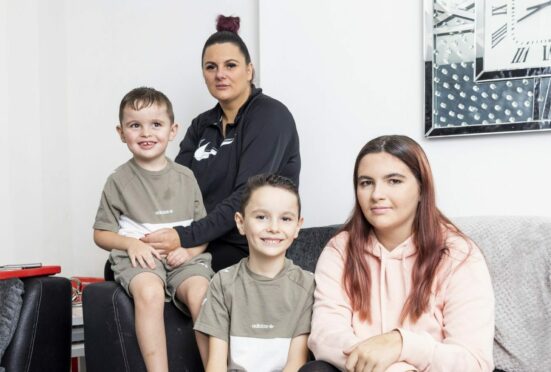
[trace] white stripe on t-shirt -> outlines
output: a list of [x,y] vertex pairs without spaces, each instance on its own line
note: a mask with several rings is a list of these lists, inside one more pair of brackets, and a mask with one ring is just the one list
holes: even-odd
[[175,226],[189,226],[194,219],[190,219],[181,221],[177,221],[168,223],[139,223],[131,219],[126,216],[122,215],[118,221],[120,228],[118,232],[119,235],[136,238],[140,238],[147,234],[162,228],[171,228]]
[[246,337],[230,336],[230,358],[228,371],[267,372],[279,372],[283,370],[287,361],[291,338],[270,338],[266,339],[262,338]]

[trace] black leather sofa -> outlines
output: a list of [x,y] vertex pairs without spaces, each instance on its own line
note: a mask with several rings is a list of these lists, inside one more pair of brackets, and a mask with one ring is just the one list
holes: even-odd
[[[86,366],[87,372],[145,372],[146,368],[140,353],[135,332],[133,302],[119,285],[113,281],[112,273],[106,264],[105,273],[106,282],[90,284],[86,287],[83,294],[83,309],[84,321]],[[170,371],[180,371],[199,372],[203,370],[192,327],[191,319],[184,316],[171,302],[165,305],[165,324],[167,340],[167,348]],[[288,251],[287,256],[304,269],[313,271],[319,255],[325,244],[336,231],[336,227],[304,228]]]
[[32,277],[22,279],[24,287],[23,303],[18,324],[14,335],[2,359],[2,366],[9,372],[68,372],[70,368],[72,311],[71,298],[71,284],[67,278],[59,277]]

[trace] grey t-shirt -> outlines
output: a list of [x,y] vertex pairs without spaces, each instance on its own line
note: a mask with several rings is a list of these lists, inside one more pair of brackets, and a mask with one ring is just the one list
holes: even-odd
[[269,278],[253,273],[247,266],[248,258],[244,258],[238,263],[217,273],[212,279],[207,296],[194,328],[209,335],[229,342],[229,353],[228,370],[257,372],[270,371],[281,371],[286,364],[291,338],[310,332],[314,286],[314,278],[312,273],[305,271],[293,264],[291,260],[285,259],[284,269],[274,278]]
[[162,171],[149,171],[142,168],[132,159],[119,167],[110,175],[105,184],[93,229],[113,231],[126,236],[138,238],[149,232],[165,227],[172,227],[178,225],[188,226],[192,221],[203,218],[206,214],[200,190],[192,171],[188,168],[175,163],[167,158],[168,164]]

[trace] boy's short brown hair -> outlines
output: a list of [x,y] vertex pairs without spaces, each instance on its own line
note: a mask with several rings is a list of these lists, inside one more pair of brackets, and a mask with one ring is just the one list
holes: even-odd
[[122,125],[124,109],[128,106],[137,111],[155,104],[160,106],[164,105],[166,108],[167,114],[170,120],[171,124],[174,123],[174,114],[171,102],[165,94],[152,88],[146,87],[140,87],[132,90],[125,95],[120,103],[119,112],[119,121]]
[[251,198],[253,192],[263,186],[269,186],[281,189],[286,190],[295,195],[297,199],[298,212],[299,218],[301,214],[301,201],[297,186],[292,180],[286,177],[275,174],[259,174],[249,178],[241,196],[241,202],[239,212],[243,215],[245,215],[245,209]]

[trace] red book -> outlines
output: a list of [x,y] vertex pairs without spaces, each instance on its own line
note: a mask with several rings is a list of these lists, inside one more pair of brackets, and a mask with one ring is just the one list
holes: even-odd
[[4,270],[0,269],[0,279],[19,278],[31,277],[38,276],[44,276],[53,275],[61,272],[61,266],[42,266],[36,268],[18,269],[14,269]]

